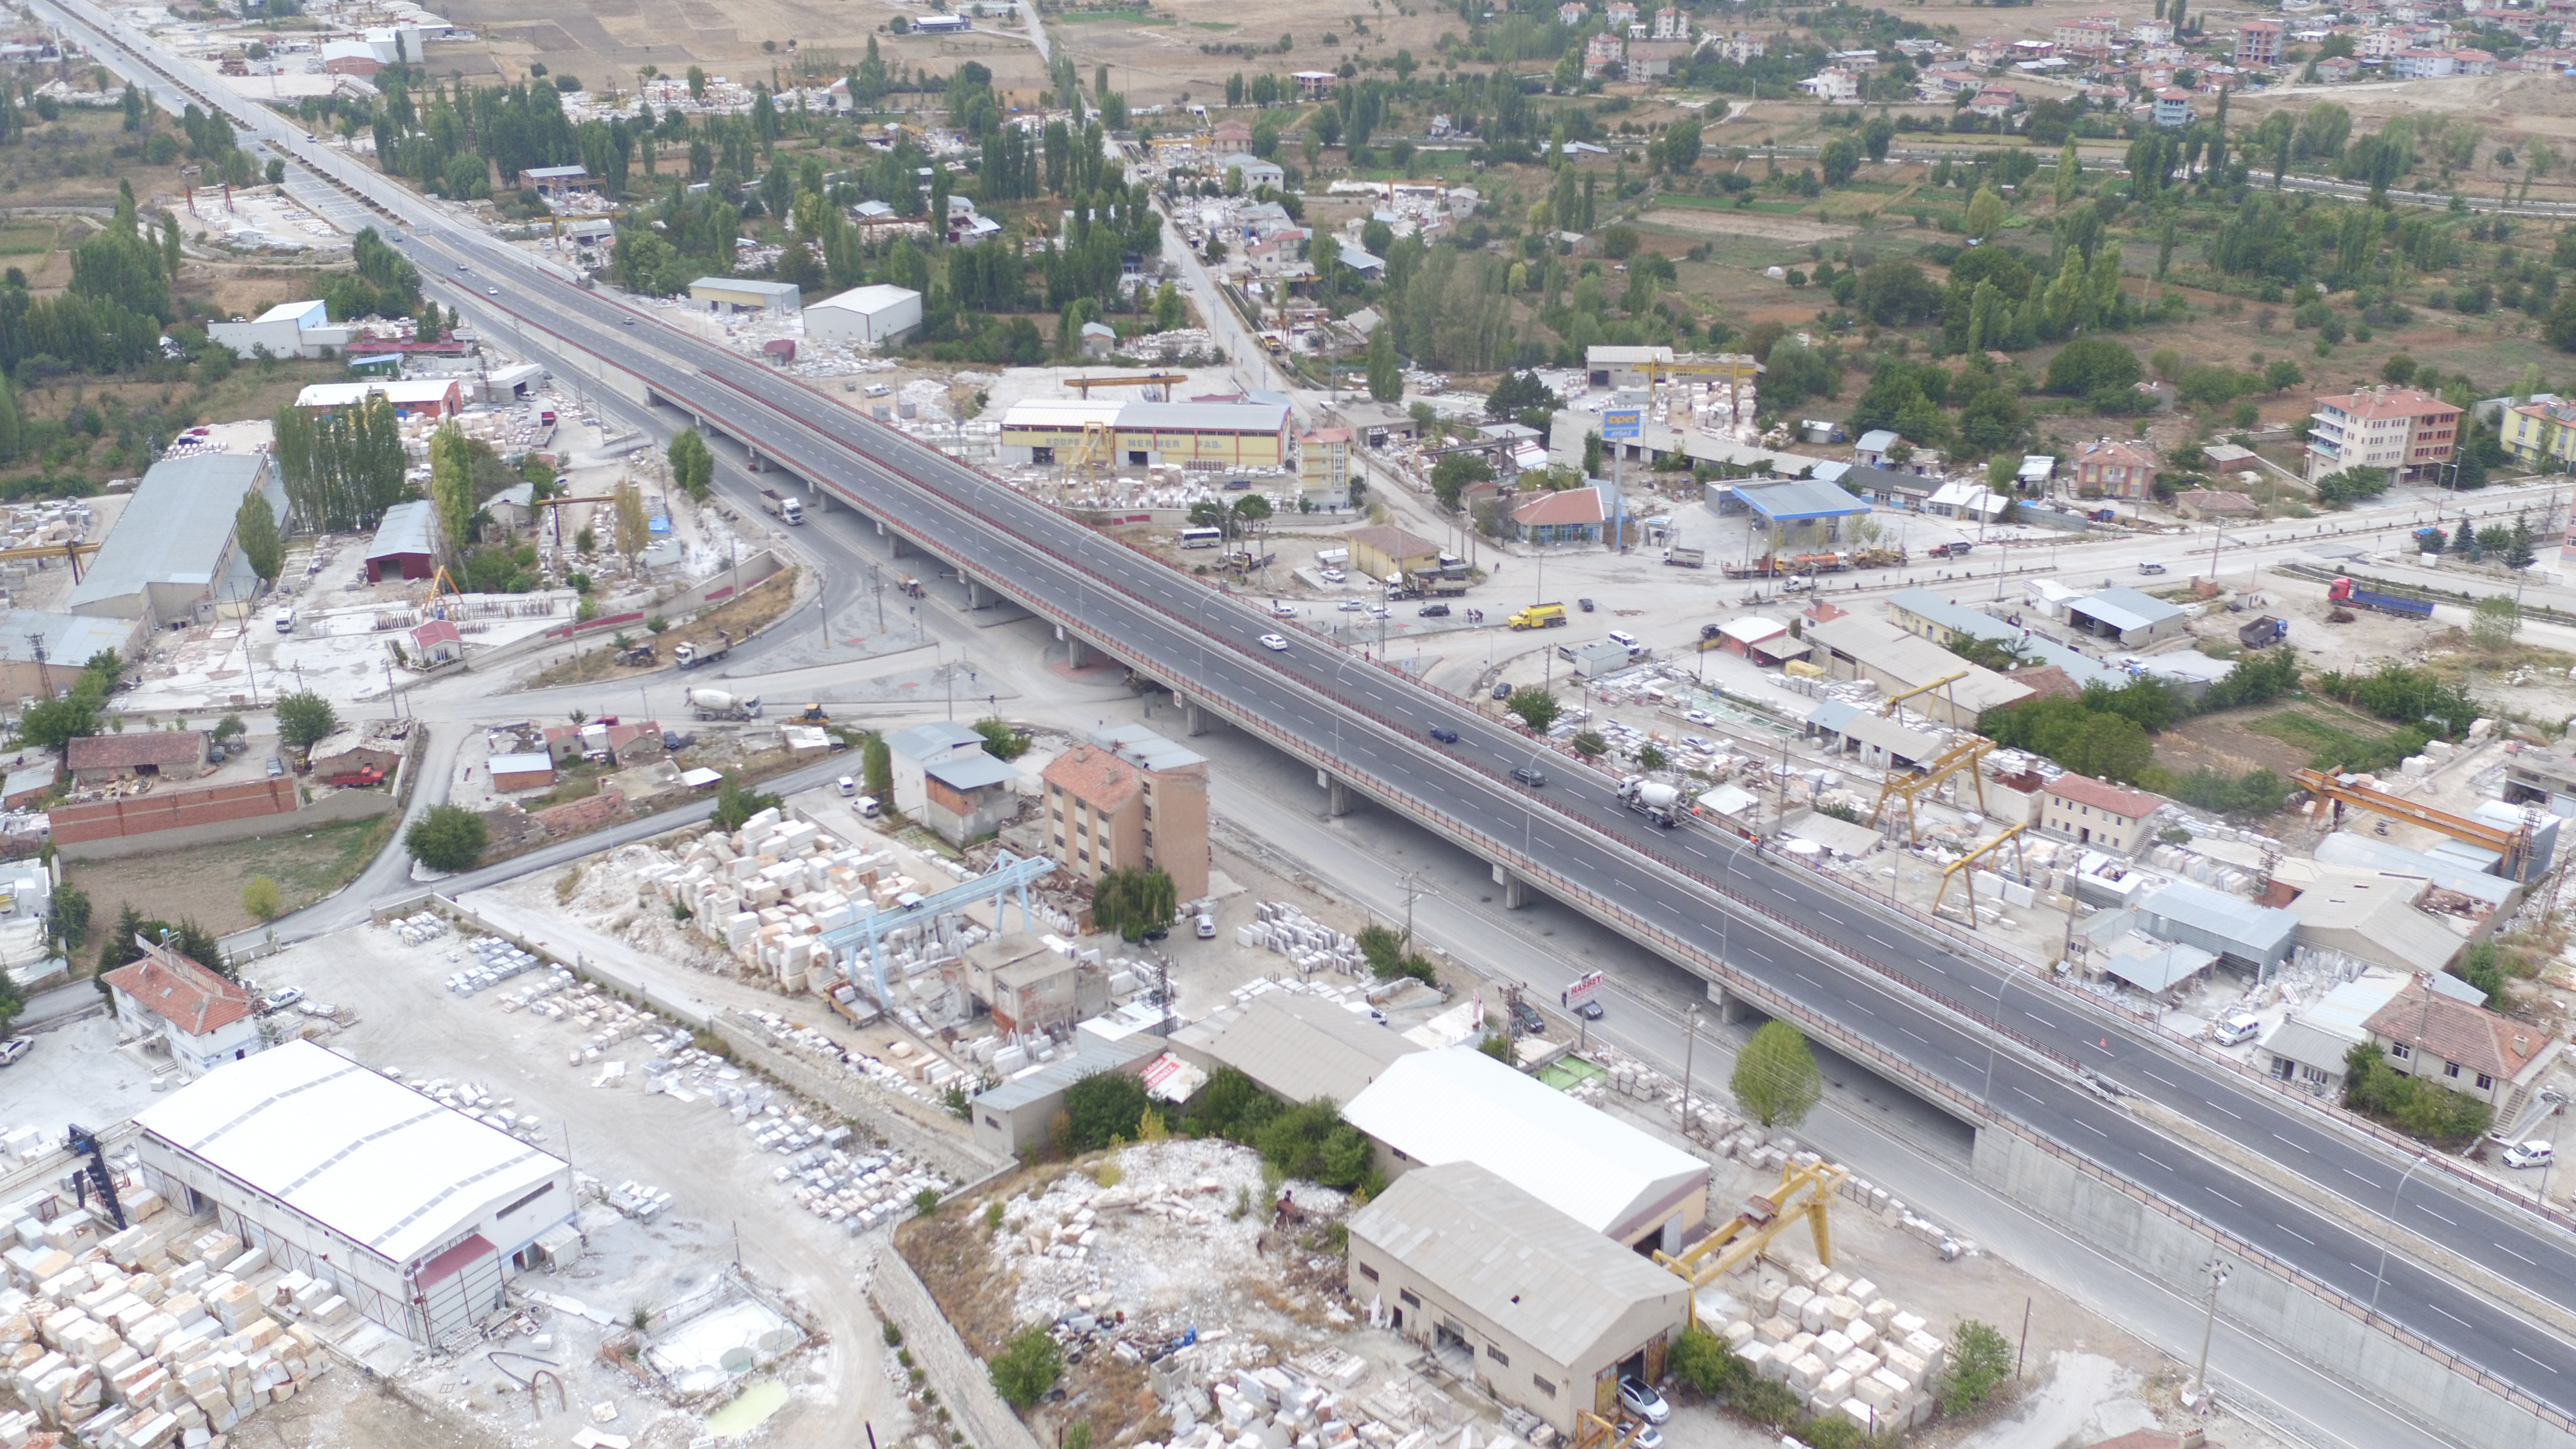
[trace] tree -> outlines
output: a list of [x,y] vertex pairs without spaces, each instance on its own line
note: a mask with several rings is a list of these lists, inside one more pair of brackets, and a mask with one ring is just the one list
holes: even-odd
[[1861,163],[1862,153],[1859,143],[1846,135],[1827,142],[1821,150],[1819,161],[1824,183],[1829,186],[1839,186],[1851,181]]
[[715,463],[705,441],[696,429],[691,428],[677,435],[669,446],[667,455],[674,482],[694,500],[704,502],[709,495]]
[[1009,761],[1017,759],[1031,747],[1031,740],[1013,729],[1007,722],[997,716],[988,716],[973,723],[972,727],[983,739],[985,752],[1000,760]]
[[71,694],[61,698],[45,700],[27,708],[20,718],[18,737],[23,745],[59,753],[71,739],[95,735],[100,731],[99,698],[76,688]]
[[1675,173],[1686,173],[1694,169],[1702,149],[1702,135],[1700,123],[1696,118],[1686,118],[1668,125],[1663,136],[1663,158],[1666,168]]
[[1972,197],[1967,210],[1964,224],[1967,236],[1977,239],[1990,238],[2000,232],[2008,215],[2000,195],[1990,187],[1980,186]]
[[50,905],[48,924],[49,937],[67,958],[88,936],[94,906],[86,891],[73,884],[65,883],[55,889]]
[[1741,1108],[1766,1127],[1798,1125],[1821,1097],[1822,1076],[1804,1037],[1789,1023],[1774,1020],[1760,1027],[1738,1055],[1729,1085]]
[[339,727],[336,713],[328,700],[317,693],[308,690],[287,694],[278,699],[275,710],[281,742],[291,748],[305,750],[327,738]]
[[1459,452],[1444,454],[1434,466],[1430,482],[1435,496],[1444,507],[1454,511],[1458,508],[1465,489],[1475,483],[1492,480],[1493,474],[1491,464],[1479,454]]
[[1575,735],[1571,743],[1577,754],[1588,760],[1596,759],[1607,752],[1608,745],[1604,736],[1597,731],[1586,730]]
[[486,824],[480,815],[459,805],[443,804],[431,809],[404,834],[405,848],[416,862],[433,870],[452,873],[470,868],[479,858],[488,840]]
[[612,498],[613,534],[616,551],[627,559],[631,569],[651,542],[650,525],[639,488],[630,480],[618,483]]
[[720,788],[711,821],[719,830],[729,833],[742,829],[745,822],[762,811],[783,809],[781,796],[762,792],[742,781],[738,772],[728,772]]
[[273,509],[263,492],[253,490],[246,493],[236,513],[235,526],[236,538],[244,559],[261,581],[273,583],[282,571],[284,546]]
[[2481,599],[2475,605],[2468,636],[2476,646],[2490,652],[2500,652],[2512,646],[2520,625],[2520,607],[2510,595],[2496,595]]
[[890,749],[881,735],[871,734],[862,749],[862,774],[866,793],[879,802],[882,808],[892,810],[892,791]]
[[1512,691],[1505,701],[1505,710],[1520,718],[1533,732],[1545,733],[1560,715],[1562,707],[1551,691],[1535,686],[1523,686]]
[[1366,356],[1367,387],[1372,399],[1382,404],[1400,400],[1403,393],[1403,378],[1393,347],[1393,328],[1382,323],[1371,331]]
[[2080,337],[2068,343],[2050,361],[2046,374],[2045,390],[2059,395],[2089,396],[2106,389],[2128,389],[2143,377],[2143,368],[2135,352],[2121,343],[2104,338]]
[[281,889],[278,882],[268,875],[256,875],[242,887],[241,904],[246,912],[262,922],[274,920],[283,910]]
[[1159,867],[1118,867],[1104,873],[1094,886],[1092,916],[1095,929],[1114,932],[1130,943],[1141,941],[1152,931],[1168,927],[1178,912],[1177,888],[1170,875]]
[[1075,1151],[1097,1151],[1118,1142],[1135,1140],[1143,1114],[1151,1105],[1141,1080],[1123,1071],[1103,1070],[1082,1077],[1066,1090],[1065,1109],[1071,1125],[1065,1147]]
[[1960,1320],[1952,1338],[1950,1363],[1940,1382],[1940,1395],[1945,1413],[1959,1414],[1982,1403],[2013,1373],[2013,1343],[1995,1328],[1975,1319]]
[[987,1368],[997,1393],[1015,1408],[1025,1411],[1037,1404],[1056,1383],[1063,1369],[1061,1352],[1044,1324],[1032,1324],[1017,1332],[990,1361]]
[[451,423],[439,428],[432,438],[428,449],[431,467],[430,492],[441,541],[450,560],[462,560],[475,544],[474,518],[477,511],[472,474],[472,450],[463,430]]

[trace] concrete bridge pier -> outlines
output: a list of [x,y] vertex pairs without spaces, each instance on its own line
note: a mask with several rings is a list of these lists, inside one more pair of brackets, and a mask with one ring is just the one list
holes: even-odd
[[1209,729],[1209,712],[1197,702],[1175,692],[1173,699],[1181,711],[1184,737],[1197,737],[1206,734]]
[[888,536],[890,547],[890,557],[898,559],[908,556],[914,551],[912,544],[902,536],[886,530],[881,522],[878,528]]
[[1084,639],[1067,633],[1059,625],[1057,634],[1066,642],[1068,667],[1077,670],[1086,668],[1096,662],[1100,656]]
[[1711,981],[1706,984],[1707,998],[1717,1006],[1717,1022],[1730,1025],[1744,1021],[1748,1016],[1756,1014],[1756,1009],[1743,998],[1731,992],[1721,982]]
[[1317,772],[1317,784],[1327,792],[1326,818],[1341,818],[1349,813],[1354,802],[1348,786],[1339,778],[1320,768]]
[[1528,882],[1503,864],[1497,863],[1492,866],[1492,878],[1503,890],[1502,902],[1506,909],[1520,909],[1527,905],[1530,897]]
[[767,471],[767,463],[756,447],[746,446],[746,458],[745,467],[747,472],[757,474]]
[[967,594],[967,606],[970,611],[987,608],[997,601],[998,596],[986,585],[970,576],[963,578]]

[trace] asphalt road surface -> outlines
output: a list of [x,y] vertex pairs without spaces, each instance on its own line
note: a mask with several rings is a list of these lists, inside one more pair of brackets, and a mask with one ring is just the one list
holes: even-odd
[[[2565,1302],[2576,1285],[2576,1245],[2552,1226],[2421,1173],[2401,1184],[2409,1162],[2341,1131],[2321,1114],[2157,1044],[2056,991],[1922,937],[1850,894],[1704,831],[1663,832],[1618,804],[1612,782],[1390,671],[1279,623],[743,358],[647,324],[618,303],[451,222],[445,213],[261,113],[246,128],[403,215],[415,229],[402,241],[428,278],[623,369],[725,433],[744,440],[1047,617],[1075,621],[1141,671],[1268,728],[1293,752],[1334,761],[1394,806],[1485,844],[1486,853],[1537,862],[1654,929],[1718,952],[1733,969],[1938,1081],[2353,1297],[2543,1402],[2576,1412],[2576,1348],[2403,1253],[2383,1255],[2380,1240],[2164,1137],[2036,1053],[1995,1048],[1989,1022],[2282,1163],[2322,1193],[2346,1197],[2532,1290]],[[1535,762],[1553,781],[1536,792],[1511,783],[1510,770]],[[1796,920],[1832,949],[1820,950],[1770,923]],[[1425,743],[1434,723],[1460,731],[1455,747]],[[1259,642],[1273,630],[1289,636],[1284,651]],[[1721,889],[1751,898],[1752,912],[1724,900]]]

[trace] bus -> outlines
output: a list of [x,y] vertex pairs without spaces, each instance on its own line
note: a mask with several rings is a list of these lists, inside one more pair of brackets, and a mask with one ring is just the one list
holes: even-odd
[[1184,549],[1213,548],[1220,546],[1223,541],[1223,531],[1216,527],[1189,527],[1180,532],[1180,547]]

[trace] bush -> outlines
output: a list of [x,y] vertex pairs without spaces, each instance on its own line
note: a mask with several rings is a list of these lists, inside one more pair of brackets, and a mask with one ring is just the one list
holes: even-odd
[[987,717],[976,721],[971,726],[983,739],[985,752],[1002,761],[1016,760],[1030,748],[1032,741],[1014,730],[1007,722],[997,717]]
[[408,829],[403,840],[407,851],[420,864],[434,870],[451,873],[468,869],[478,860],[488,841],[486,826],[480,815],[463,807],[450,804],[433,807]]
[[1976,1319],[1960,1321],[1952,1338],[1950,1366],[1941,1379],[1940,1394],[1945,1412],[1958,1414],[1984,1403],[2013,1371],[2013,1346],[2000,1331]]
[[2346,1056],[2345,1106],[2435,1145],[2462,1146],[2489,1131],[2494,1114],[2486,1103],[2397,1070],[2388,1064],[2378,1044],[2366,1042],[2356,1044]]
[[1036,1405],[1055,1384],[1063,1370],[1062,1354],[1044,1325],[1033,1324],[1016,1333],[989,1362],[988,1370],[997,1393],[1016,1409],[1024,1411]]
[[2061,395],[2090,397],[2107,389],[2130,390],[2144,375],[2143,367],[2133,350],[2107,338],[2082,337],[2068,343],[2052,358],[2047,369],[2045,387],[2048,392]]
[[1167,927],[1178,913],[1177,889],[1169,874],[1159,867],[1117,867],[1103,874],[1094,887],[1092,915],[1095,929],[1116,933],[1129,942],[1138,942],[1155,929]]
[[1151,1104],[1140,1079],[1120,1071],[1098,1071],[1080,1079],[1067,1089],[1065,1110],[1070,1120],[1069,1140],[1062,1145],[1074,1151],[1092,1151],[1106,1148],[1116,1141],[1134,1141],[1142,1117]]
[[1766,1127],[1798,1124],[1821,1097],[1821,1073],[1803,1035],[1784,1021],[1770,1021],[1761,1026],[1739,1054],[1729,1084],[1740,1107]]
[[1540,687],[1526,686],[1513,690],[1504,703],[1506,710],[1518,717],[1534,732],[1545,733],[1560,715],[1562,707],[1552,693]]
[[1372,924],[1359,933],[1357,941],[1376,978],[1381,981],[1409,975],[1428,986],[1437,986],[1436,974],[1432,965],[1424,956],[1409,950],[1409,941],[1404,935],[1387,926]]
[[717,829],[729,833],[740,830],[745,822],[763,810],[783,809],[783,799],[776,794],[762,792],[742,782],[737,772],[728,772],[720,788],[711,820]]
[[263,922],[271,921],[283,912],[281,889],[278,882],[269,876],[263,874],[255,876],[242,887],[241,902],[246,913]]

